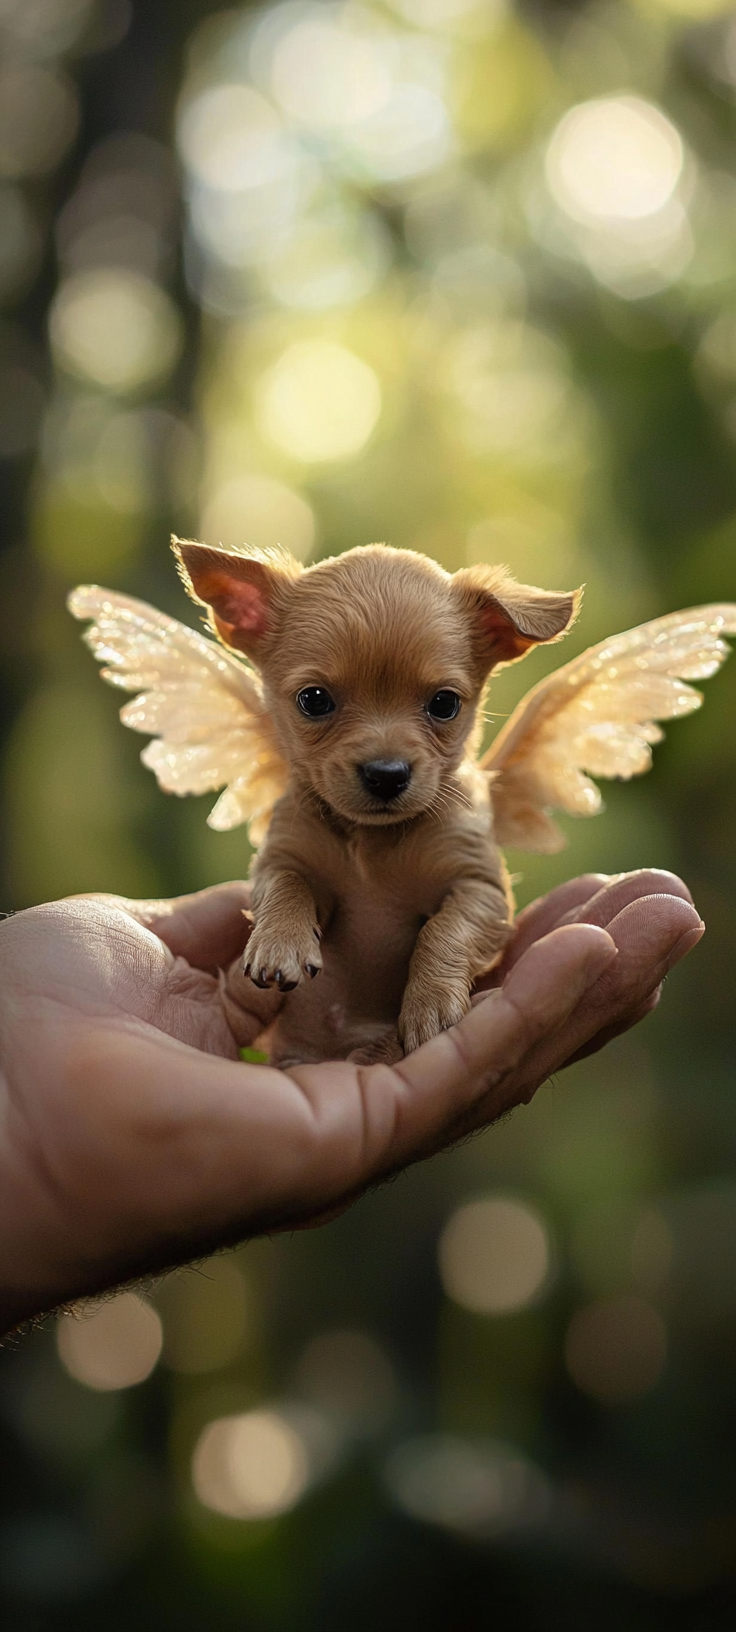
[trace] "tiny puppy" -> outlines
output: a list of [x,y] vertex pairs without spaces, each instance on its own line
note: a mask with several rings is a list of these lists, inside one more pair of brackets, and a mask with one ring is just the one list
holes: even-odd
[[[220,831],[248,822],[258,850],[253,871],[253,925],[245,954],[245,974],[275,995],[280,1009],[267,1037],[271,1059],[281,1064],[344,1057],[391,1060],[423,1043],[466,1013],[473,981],[499,960],[510,931],[512,900],[498,844],[551,854],[567,842],[551,813],[589,818],[603,807],[595,777],[628,779],[648,771],[663,721],[689,715],[703,700],[689,682],[713,676],[730,653],[726,637],[736,635],[736,604],[718,603],[672,612],[602,640],[542,680],[523,698],[478,762],[478,705],[491,670],[521,658],[534,644],[559,640],[575,618],[580,592],[552,593],[516,583],[504,567],[480,566],[451,575],[420,555],[372,544],[306,569],[283,552],[227,552],[197,543],[173,540],[186,589],[207,611],[217,642],[126,595],[90,584],[73,590],[68,603],[73,616],[92,621],[85,637],[109,683],[138,694],[121,709],[122,723],[151,737],[141,756],[165,790],[181,795],[223,789],[207,823]],[[248,982],[251,1022],[263,1026],[263,1001]]]
[[430,560],[412,552],[372,544],[305,569],[285,553],[229,553],[200,544],[176,541],[175,548],[184,582],[192,597],[207,608],[213,628],[226,645],[249,659],[261,676],[265,714],[277,756],[288,769],[288,783],[277,802],[253,867],[252,930],[243,967],[255,985],[287,994],[269,1039],[274,1064],[347,1057],[363,1060],[399,1058],[458,1021],[468,1009],[473,982],[500,958],[510,932],[512,905],[507,875],[494,839],[489,777],[477,764],[480,701],[491,671],[524,656],[535,644],[559,640],[575,619],[580,592],[553,593],[516,583],[506,569],[481,566],[450,575]]

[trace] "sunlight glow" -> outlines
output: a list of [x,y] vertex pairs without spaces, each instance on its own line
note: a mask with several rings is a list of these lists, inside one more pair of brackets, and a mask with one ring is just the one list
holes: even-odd
[[282,247],[276,247],[259,274],[272,297],[286,307],[316,312],[355,304],[368,293],[386,268],[391,252],[390,240],[374,215],[334,204],[308,213],[296,224]]
[[257,401],[257,416],[264,434],[288,453],[307,464],[345,459],[358,453],[368,441],[378,421],[381,410],[381,387],[374,371],[350,350],[329,340],[313,340],[296,343],[288,348],[261,380]]
[[504,16],[507,8],[504,0],[450,0],[391,0],[393,7],[408,21],[416,26],[430,30],[449,31],[470,19],[479,32],[485,32]]
[[379,111],[387,103],[391,90],[391,79],[387,64],[375,42],[343,27],[329,17],[329,8],[324,8],[328,17],[306,16],[286,33],[276,46],[271,69],[273,90],[285,113],[313,129],[326,130],[357,124]]
[[683,166],[683,146],[678,131],[659,109],[639,98],[629,96],[588,101],[571,108],[560,121],[547,149],[546,170],[549,186],[559,206],[576,221],[595,223],[611,219],[632,221],[656,214],[667,204],[677,186]]
[[385,182],[395,182],[433,170],[449,157],[451,150],[451,130],[445,104],[437,90],[426,84],[404,81],[395,84],[391,97],[384,107],[351,130],[345,146],[357,169]]
[[74,374],[115,392],[129,392],[158,382],[168,375],[178,356],[182,340],[180,318],[170,298],[151,280],[120,270],[102,269],[78,274],[61,284],[52,304],[49,321],[52,347],[60,365]]
[[300,559],[308,557],[314,541],[316,525],[313,511],[304,498],[283,483],[266,476],[253,473],[236,477],[219,487],[207,501],[202,511],[200,531],[204,540],[231,548],[239,548],[245,543],[265,548],[281,545]]
[[249,86],[238,84],[223,84],[208,88],[183,106],[179,121],[179,147],[185,162],[198,180],[219,191],[236,192],[274,182],[288,163],[288,149],[284,144],[282,122],[277,112],[261,94]]
[[568,230],[578,253],[598,281],[625,299],[639,299],[664,289],[682,276],[693,254],[694,241],[686,209],[678,192],[685,160],[683,144],[676,127],[656,106],[635,96],[595,99],[570,108],[558,125],[547,148],[545,169],[551,195],[569,223]]

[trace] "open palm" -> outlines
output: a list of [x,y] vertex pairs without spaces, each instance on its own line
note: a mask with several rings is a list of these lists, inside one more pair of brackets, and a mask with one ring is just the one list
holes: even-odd
[[112,897],[73,898],[21,912],[0,927],[0,1238],[0,1315],[5,1328],[57,1304],[197,1256],[260,1231],[309,1222],[340,1209],[370,1184],[528,1099],[549,1073],[639,1020],[655,1003],[663,976],[703,933],[685,886],[670,874],[644,871],[609,880],[594,874],[562,886],[521,914],[507,957],[462,1023],[393,1067],[332,1062],[280,1071],[239,1062],[238,1044],[252,1041],[281,999],[242,980],[234,963],[245,939],[246,885],[227,885],[170,903],[135,903]]

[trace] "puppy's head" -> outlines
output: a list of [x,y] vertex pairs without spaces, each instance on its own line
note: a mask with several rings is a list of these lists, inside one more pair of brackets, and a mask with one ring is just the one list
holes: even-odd
[[281,749],[295,777],[343,818],[361,824],[386,826],[442,806],[443,784],[462,761],[486,680],[492,668],[517,660],[537,643],[558,640],[576,616],[577,593],[552,593],[517,584],[505,568],[478,567],[450,575],[424,556],[379,545],[356,549],[305,570],[287,554],[232,554],[200,544],[175,541],[175,547],[185,584],[193,598],[208,607],[212,625],[225,642],[251,659],[263,676],[265,696]]

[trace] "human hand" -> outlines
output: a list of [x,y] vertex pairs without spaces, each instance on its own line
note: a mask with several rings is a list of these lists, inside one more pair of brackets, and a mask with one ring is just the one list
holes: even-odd
[[216,975],[242,948],[247,886],[229,885],[172,903],[130,903],[111,898],[75,898],[32,909],[0,925],[0,1315],[5,1329],[52,1306],[204,1254],[248,1235],[305,1222],[348,1204],[369,1185],[529,1099],[548,1074],[632,1023],[651,1007],[664,974],[699,938],[703,928],[683,885],[669,874],[641,872],[608,881],[595,874],[567,884],[522,913],[504,963],[463,1021],[393,1067],[332,1062],[280,1071],[238,1062],[237,1042],[261,1027],[279,998],[264,992],[258,1018],[239,1010],[236,984]]

